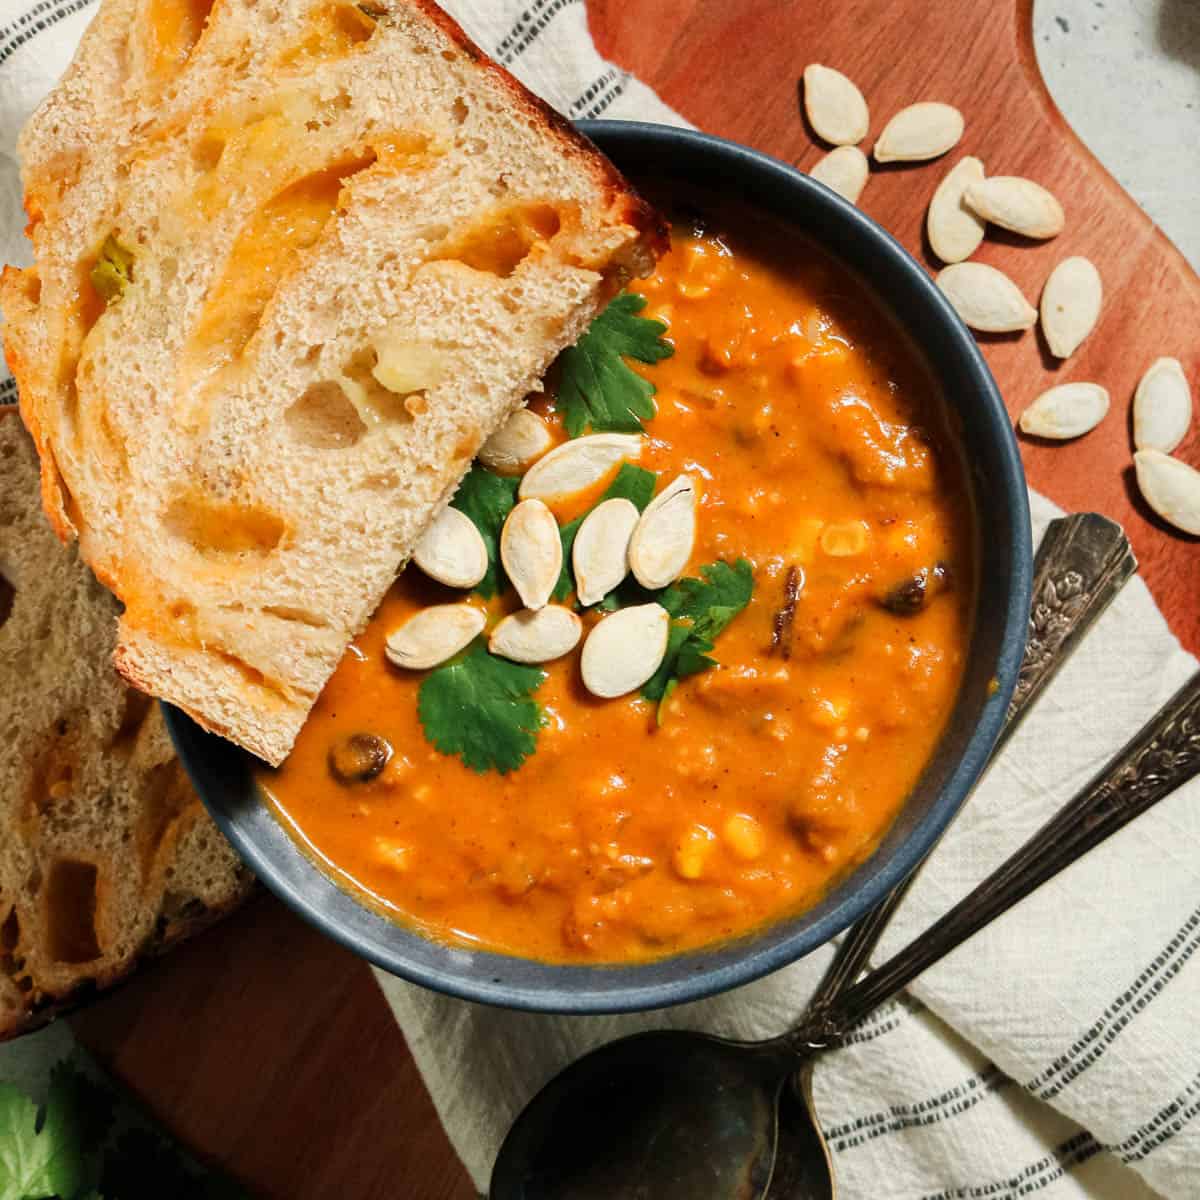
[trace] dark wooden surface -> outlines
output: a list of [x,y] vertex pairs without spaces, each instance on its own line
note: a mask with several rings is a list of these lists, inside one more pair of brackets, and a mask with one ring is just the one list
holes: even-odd
[[[1096,509],[1122,522],[1130,532],[1148,582],[1184,644],[1200,652],[1200,541],[1171,534],[1148,513],[1132,487],[1127,407],[1140,372],[1159,354],[1177,355],[1194,382],[1200,377],[1200,279],[1064,125],[1038,78],[1029,34],[1030,0],[843,0],[837,5],[782,0],[590,0],[589,11],[600,51],[639,75],[695,124],[810,168],[821,153],[801,119],[796,82],[805,63],[817,60],[842,69],[859,83],[872,106],[872,140],[892,111],[920,98],[954,102],[967,115],[967,135],[957,153],[976,153],[992,173],[1029,174],[1058,192],[1068,212],[1067,232],[1049,245],[990,240],[977,257],[1007,270],[1034,300],[1052,264],[1071,252],[1089,255],[1105,277],[1106,303],[1102,325],[1066,366],[1055,366],[1033,336],[991,338],[984,348],[1014,415],[1053,380],[1095,379],[1112,392],[1114,408],[1103,427],[1076,444],[1052,447],[1022,442],[1031,482],[1067,509]],[[407,1048],[365,966],[265,898],[74,1020],[79,1038],[198,1153],[224,1165],[260,1196],[289,1200],[464,1200],[474,1194],[438,1124]],[[931,266],[920,232],[926,206],[945,163],[873,173],[860,205]],[[1200,420],[1179,455],[1200,466]]]

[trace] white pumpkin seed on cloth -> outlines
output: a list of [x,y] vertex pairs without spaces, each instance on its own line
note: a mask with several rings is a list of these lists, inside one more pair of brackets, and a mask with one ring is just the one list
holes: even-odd
[[1170,454],[1186,436],[1192,417],[1192,398],[1189,385],[1179,360],[1172,357],[1161,357],[1155,361],[1142,377],[1136,390],[1133,408],[1133,426],[1135,447],[1139,450],[1155,449]]
[[1020,176],[993,176],[967,187],[965,202],[987,221],[1024,236],[1037,239],[1049,239],[1061,233],[1065,223],[1064,210],[1055,196],[1039,184]]
[[963,202],[967,187],[985,177],[983,164],[980,159],[967,155],[956,163],[941,181],[932,198],[927,215],[926,228],[931,247],[939,259],[946,263],[956,263],[968,259],[983,241],[987,223]]
[[1138,450],[1134,456],[1137,479],[1140,491],[1148,504],[1161,518],[1186,533],[1200,536],[1200,471],[1183,462],[1155,449]]
[[523,664],[538,664],[553,661],[569,653],[578,643],[582,635],[582,623],[578,615],[563,606],[549,604],[538,610],[525,609],[504,618],[496,625],[489,638],[489,649],[492,654]]
[[680,475],[652,500],[641,516],[629,545],[629,564],[637,581],[645,588],[653,590],[667,586],[681,576],[692,554],[696,536],[697,491],[694,482],[686,475]]
[[433,606],[420,611],[386,636],[385,655],[394,665],[408,669],[427,669],[440,665],[463,649],[483,631],[486,621],[484,611],[466,603]]
[[476,586],[486,574],[488,563],[488,552],[482,536],[472,520],[457,509],[448,506],[434,520],[414,548],[412,560],[427,576],[449,587],[468,589]]
[[867,182],[869,174],[869,163],[864,153],[856,146],[838,146],[816,163],[809,175],[832,189],[852,204],[857,203]]
[[820,64],[809,64],[803,72],[805,112],[811,125],[820,138],[834,145],[855,145],[866,136],[869,126],[869,110],[863,95],[856,85],[840,72]]
[[1051,353],[1061,359],[1069,358],[1093,330],[1099,318],[1102,305],[1103,287],[1099,272],[1090,260],[1080,255],[1062,260],[1052,271],[1043,289],[1040,305],[1041,326]]
[[1110,404],[1109,392],[1098,384],[1087,382],[1071,382],[1053,387],[1042,393],[1021,415],[1019,425],[1024,432],[1034,436],[1057,440],[1064,440],[1079,437],[1095,428],[1107,414]]
[[1029,329],[1036,323],[1038,315],[1012,280],[996,268],[977,262],[962,262],[948,265],[936,276],[936,283],[966,324],[974,330],[985,332],[1011,332]]
[[640,517],[637,507],[626,498],[613,498],[598,505],[584,520],[577,532],[572,551],[572,561],[578,601],[584,608],[596,604],[623,581],[629,572],[629,554],[630,542]]
[[502,473],[513,474],[524,471],[552,447],[553,437],[547,424],[541,417],[527,409],[522,408],[513,413],[501,428],[485,442],[478,456],[485,466]]
[[523,603],[529,609],[536,610],[546,605],[560,577],[563,560],[562,543],[558,525],[552,512],[541,499],[528,499],[520,502],[512,509],[503,526],[500,539],[500,556],[504,569]]
[[622,461],[637,462],[640,458],[645,440],[641,435],[608,433],[589,435],[573,439],[557,447],[538,460],[525,474],[518,490],[519,499],[539,498],[545,500],[567,497],[589,488],[602,480]]
[[878,163],[898,161],[925,161],[938,157],[952,149],[962,137],[965,125],[961,112],[952,106],[941,102],[920,102],[904,108],[890,119],[875,144],[873,155]]
[[656,602],[622,609],[604,618],[593,628],[585,642],[581,657],[581,673],[585,688],[600,698],[617,698],[641,688],[661,665],[667,649],[670,619],[666,610]]

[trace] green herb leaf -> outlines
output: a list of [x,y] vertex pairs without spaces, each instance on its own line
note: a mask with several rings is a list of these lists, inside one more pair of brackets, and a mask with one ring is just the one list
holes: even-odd
[[753,594],[753,568],[747,560],[739,559],[734,565],[720,560],[700,569],[701,578],[688,577],[678,581],[659,596],[658,601],[673,616],[666,653],[660,667],[642,689],[642,696],[659,704],[658,721],[661,726],[665,713],[665,706],[680,680],[719,665],[712,655],[715,640],[735,616],[747,606]]
[[36,1200],[55,1195],[55,1187],[51,1177],[53,1159],[61,1151],[52,1138],[41,1136],[38,1131],[39,1107],[9,1084],[0,1084],[0,1200]]
[[456,658],[429,673],[419,689],[418,712],[427,739],[443,754],[456,755],[470,768],[480,773],[493,769],[505,774],[518,768],[536,748],[537,734],[544,722],[543,712],[532,696],[547,676],[540,668],[513,663],[490,654],[481,638]]
[[97,261],[90,271],[90,280],[96,291],[106,304],[110,304],[121,297],[132,278],[133,252],[127,249],[110,233],[106,238]]
[[457,508],[470,518],[480,532],[488,552],[488,570],[475,590],[482,598],[492,598],[508,584],[499,559],[499,538],[505,520],[515,505],[519,480],[497,475],[476,463],[464,478],[451,502],[451,506]]
[[[653,472],[626,462],[621,465],[615,478],[593,508],[609,499],[622,498],[630,500],[640,511],[644,510],[653,497],[658,476]],[[559,578],[551,598],[560,603],[575,589],[571,569],[571,558],[574,540],[588,512],[579,517],[560,528],[563,551],[563,563]]]
[[701,578],[688,577],[679,580],[665,591],[659,601],[674,618],[689,620],[711,638],[718,636],[733,618],[747,606],[753,594],[753,567],[746,559],[740,559],[734,564],[719,560],[700,569]]
[[638,316],[647,303],[644,297],[625,292],[610,303],[575,345],[561,355],[561,379],[557,398],[563,410],[565,428],[570,437],[578,437],[589,425],[594,432],[642,432],[644,419],[653,418],[655,386],[629,367],[626,357],[651,365],[674,353],[673,347],[661,338],[667,327],[664,323]]

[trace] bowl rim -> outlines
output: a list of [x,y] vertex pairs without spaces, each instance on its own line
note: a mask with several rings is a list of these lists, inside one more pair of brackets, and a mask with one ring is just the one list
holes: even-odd
[[[1001,492],[997,498],[1013,529],[1008,553],[1010,589],[1003,609],[993,687],[952,769],[927,810],[882,862],[878,849],[851,870],[816,905],[727,942],[649,962],[603,965],[552,964],[439,943],[375,910],[321,869],[260,799],[239,810],[233,791],[244,791],[250,756],[202,729],[180,710],[163,703],[165,719],[179,758],[218,827],[265,886],[315,928],[389,974],[452,997],[518,1010],[585,1015],[645,1011],[702,999],[748,983],[801,959],[866,914],[913,870],[938,841],[981,775],[1003,722],[1022,659],[1029,614],[1033,558],[1028,492],[1016,439],[997,385],[974,339],[920,263],[888,233],[855,206],[790,165],[747,146],[695,130],[660,124],[606,120],[576,122],[576,127],[620,163],[622,144],[668,142],[774,187],[807,192],[806,202],[843,227],[847,238],[868,242],[872,257],[908,285],[905,307],[916,303],[939,325],[945,345],[924,351],[931,363],[950,357],[963,376],[960,387],[995,443]],[[375,938],[347,925],[347,918],[380,930]],[[895,318],[899,305],[879,300]],[[513,970],[521,979],[515,983],[504,979]]]

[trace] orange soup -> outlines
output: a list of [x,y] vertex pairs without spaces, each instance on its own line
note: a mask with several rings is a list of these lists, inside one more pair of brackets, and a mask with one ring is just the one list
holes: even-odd
[[[660,957],[730,938],[807,907],[876,846],[931,757],[955,701],[966,659],[975,571],[972,524],[960,460],[932,385],[911,349],[854,279],[796,236],[732,212],[718,218],[682,218],[656,275],[631,289],[647,300],[641,315],[663,321],[672,356],[634,369],[657,388],[639,468],[656,473],[659,492],[683,473],[697,486],[696,535],[685,576],[711,583],[714,563],[752,583],[749,601],[708,644],[707,661],[655,701],[638,693],[600,700],[583,686],[579,649],[542,666],[528,753],[514,770],[476,770],[427,741],[422,688],[434,673],[393,667],[385,653],[386,637],[424,606],[465,600],[484,609],[489,627],[520,604],[510,589],[488,600],[434,584],[410,565],[336,671],[283,768],[261,775],[264,789],[281,820],[326,871],[388,913],[435,938],[553,962],[622,963]],[[560,443],[567,439],[553,371],[545,394],[530,402]],[[550,507],[563,524],[592,509],[612,478]],[[338,756],[365,744],[379,752],[356,779]],[[584,638],[610,615],[599,606],[581,612]]]

